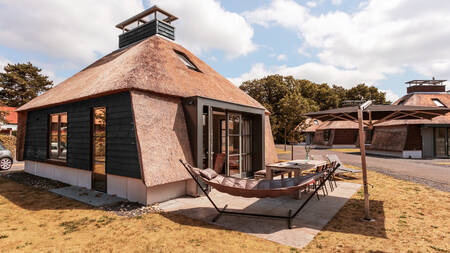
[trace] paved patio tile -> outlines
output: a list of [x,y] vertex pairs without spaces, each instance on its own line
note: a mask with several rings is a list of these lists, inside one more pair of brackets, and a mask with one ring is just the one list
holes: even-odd
[[80,187],[73,186],[58,188],[50,190],[50,191],[59,195],[79,201],[89,205],[97,207],[114,204],[122,201],[126,201],[125,199],[115,196],[109,195],[105,193]]
[[[199,198],[185,197],[179,198],[161,203],[158,207],[167,212],[172,212],[184,215],[191,218],[200,220],[226,228],[250,234],[262,238],[293,247],[301,248],[307,245],[314,237],[331,219],[355,192],[359,189],[361,185],[344,182],[338,182],[338,188],[325,197],[321,195],[320,201],[315,197],[309,202],[293,221],[293,229],[287,229],[287,220],[238,216],[232,215],[222,215],[217,222],[213,223],[212,219],[218,214],[206,197],[197,197]],[[298,200],[286,196],[278,198],[264,198],[266,199],[236,197],[213,190],[210,195],[220,209],[226,204],[228,204],[228,210],[237,210],[247,212],[255,212],[267,214],[287,215],[289,209],[296,210],[306,200],[307,195],[303,194],[302,199]]]

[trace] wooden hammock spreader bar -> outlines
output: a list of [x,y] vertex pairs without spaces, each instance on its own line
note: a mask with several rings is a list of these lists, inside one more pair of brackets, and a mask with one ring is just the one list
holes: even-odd
[[275,215],[271,215],[256,213],[249,213],[233,211],[228,211],[225,209],[229,206],[225,204],[224,208],[220,209],[217,206],[211,198],[208,193],[208,189],[203,187],[200,183],[196,176],[191,172],[187,163],[185,163],[181,158],[180,161],[190,175],[194,180],[199,187],[206,196],[213,206],[218,213],[212,221],[215,222],[219,219],[221,215],[225,214],[234,215],[250,216],[257,217],[262,217],[280,219],[286,219],[288,222],[288,228],[291,229],[292,227],[292,221],[306,205],[312,198],[324,185],[332,176],[336,170],[341,164],[336,164],[334,168],[328,174],[324,180],[320,180],[321,182],[319,186],[315,188],[314,192],[308,197],[296,211],[293,215],[291,209],[288,210],[288,216]]

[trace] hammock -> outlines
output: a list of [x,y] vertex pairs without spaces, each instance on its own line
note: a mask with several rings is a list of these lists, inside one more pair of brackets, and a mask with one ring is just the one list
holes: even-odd
[[283,179],[279,180],[265,180],[243,179],[231,177],[226,177],[219,175],[214,171],[210,169],[203,170],[187,165],[190,171],[199,178],[206,184],[222,192],[235,196],[245,197],[249,198],[253,197],[260,198],[265,198],[269,197],[273,198],[285,195],[291,195],[308,186],[315,183],[316,175],[309,175],[304,177]]
[[[302,177],[282,179],[280,180],[266,180],[242,179],[230,177],[226,177],[219,175],[212,169],[201,170],[192,166],[180,159],[180,161],[191,176],[215,208],[218,214],[213,220],[214,223],[222,214],[230,214],[263,217],[288,219],[288,227],[291,228],[291,221],[309,201],[319,189],[323,187],[326,181],[331,178],[334,172],[339,167],[339,163],[326,171],[328,173],[321,172]],[[298,192],[299,190],[304,189],[310,185],[314,186],[315,190],[299,208],[292,216],[292,210],[288,210],[288,216],[269,215],[249,213],[226,211],[227,205],[225,205],[223,209],[219,209],[210,197],[208,193],[208,189],[203,187],[200,183],[198,179],[217,190],[234,196],[263,198],[270,197],[277,197],[285,195],[291,195]],[[316,188],[316,180],[321,184]]]

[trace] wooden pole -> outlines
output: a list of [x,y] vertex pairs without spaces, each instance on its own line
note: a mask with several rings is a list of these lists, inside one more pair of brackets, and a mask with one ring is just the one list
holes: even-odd
[[364,207],[365,209],[364,220],[370,221],[371,220],[369,212],[369,198],[368,187],[367,176],[366,163],[365,142],[365,138],[363,120],[363,112],[361,108],[359,108],[358,111],[359,133],[359,140],[361,157],[362,171],[363,176],[364,198]]
[[294,160],[294,146],[295,145],[291,144],[291,160]]
[[284,151],[287,151],[287,139],[286,128],[284,128]]

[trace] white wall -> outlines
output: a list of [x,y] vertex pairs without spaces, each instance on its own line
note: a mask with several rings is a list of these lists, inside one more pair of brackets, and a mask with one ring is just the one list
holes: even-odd
[[55,180],[68,184],[86,188],[91,189],[91,180],[92,176],[91,171],[86,170],[82,170],[68,167],[56,165],[31,161],[24,161],[24,168],[25,172],[38,176]]
[[[107,174],[107,193],[121,197],[133,202],[137,202],[148,205],[158,202],[162,202],[185,195],[198,196],[197,186],[192,179],[151,187],[147,188],[141,179],[138,179]],[[31,161],[25,161],[24,168],[26,172],[34,175],[59,181],[67,184],[91,189],[92,175],[91,171],[83,170],[50,164]]]
[[146,187],[141,179],[137,179],[107,174],[107,193],[112,195],[116,195],[123,198],[127,199],[133,202],[138,202],[142,204],[147,204]]
[[163,202],[172,199],[189,194],[190,195],[196,195],[196,185],[192,184],[191,179],[162,185],[147,188],[147,204],[149,205],[155,203]]

